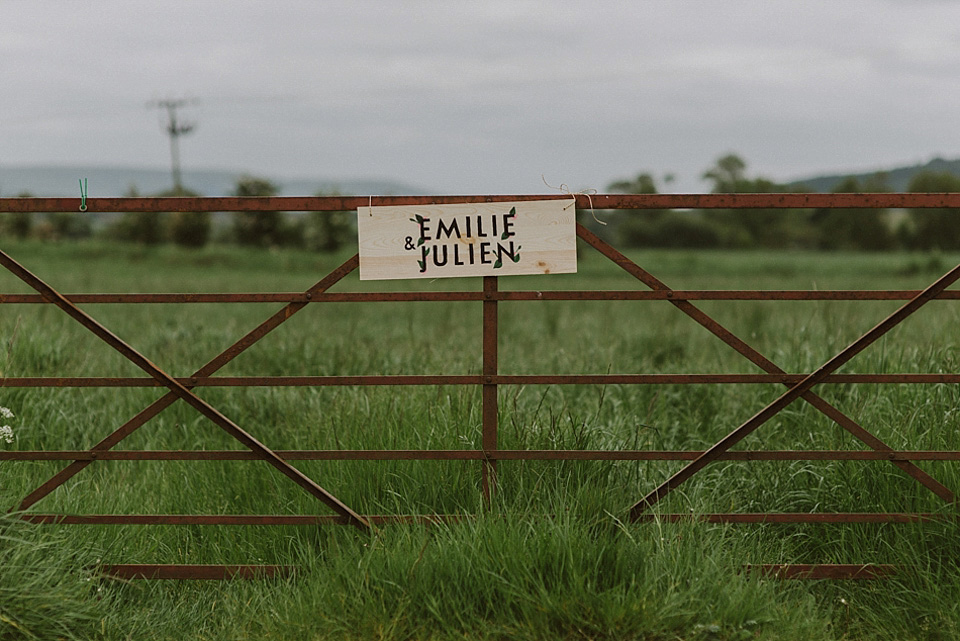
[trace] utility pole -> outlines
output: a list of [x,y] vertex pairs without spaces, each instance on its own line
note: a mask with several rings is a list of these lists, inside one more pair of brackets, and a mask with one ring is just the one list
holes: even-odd
[[179,121],[177,117],[177,109],[196,102],[196,99],[168,99],[149,102],[147,106],[163,109],[167,111],[167,121],[164,127],[166,132],[170,138],[172,171],[174,190],[179,193],[183,189],[181,177],[179,150],[179,137],[193,131],[196,123]]

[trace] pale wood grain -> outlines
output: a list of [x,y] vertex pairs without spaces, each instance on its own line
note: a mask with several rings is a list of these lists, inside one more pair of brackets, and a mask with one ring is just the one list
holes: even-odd
[[[575,203],[573,199],[471,204],[369,207],[358,207],[358,227],[361,280],[545,274],[550,273],[573,273],[577,272],[576,255]],[[418,262],[425,259],[425,272]],[[494,267],[499,257],[502,266]],[[424,242],[418,245],[422,231]],[[509,215],[512,208],[516,215]]]

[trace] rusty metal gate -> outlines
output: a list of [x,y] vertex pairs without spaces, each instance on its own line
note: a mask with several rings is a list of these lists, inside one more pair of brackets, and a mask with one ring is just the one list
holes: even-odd
[[[722,460],[881,460],[890,462],[949,505],[956,505],[957,494],[915,464],[923,460],[960,461],[960,451],[897,451],[812,390],[823,383],[960,383],[960,373],[910,374],[835,374],[836,370],[933,299],[960,299],[960,291],[946,289],[960,277],[960,264],[920,291],[675,290],[581,225],[576,226],[579,238],[637,280],[637,289],[614,291],[499,291],[497,277],[482,277],[482,291],[338,293],[329,290],[359,266],[355,255],[303,293],[63,294],[0,249],[0,263],[37,294],[0,294],[0,305],[45,303],[55,305],[143,371],[148,377],[0,377],[0,387],[166,387],[169,391],[87,450],[31,451],[0,451],[0,462],[61,460],[69,463],[12,507],[24,520],[45,524],[261,525],[348,524],[365,530],[380,524],[443,520],[444,515],[360,515],[291,464],[298,460],[477,460],[482,478],[482,491],[487,500],[495,490],[498,462],[516,460],[560,460],[689,461],[682,468],[633,504],[629,519],[686,519],[690,514],[653,514],[650,508],[710,463]],[[498,388],[517,385],[778,383],[786,390],[705,451],[506,450],[498,448]],[[215,376],[217,371],[309,304],[370,301],[476,301],[482,308],[481,375],[411,375],[236,377]],[[482,447],[476,450],[273,450],[193,392],[200,386],[361,386],[465,385],[482,387]],[[756,374],[712,374],[500,375],[498,369],[498,307],[502,301],[663,300],[706,329],[762,371]],[[291,515],[49,514],[32,510],[39,501],[97,460],[264,460],[332,510],[331,515]],[[809,374],[788,373],[695,305],[694,300],[903,300],[900,308]],[[163,370],[77,306],[82,303],[242,303],[274,302],[286,305],[189,376],[177,377]],[[706,195],[575,195],[578,209],[712,209],[929,208],[960,207],[960,194],[712,194]],[[572,196],[508,196],[392,197],[158,198],[92,198],[84,201],[89,212],[344,211],[372,205],[410,205],[518,201]],[[730,451],[733,446],[800,398],[870,448],[865,450]],[[126,437],[180,399],[242,443],[250,451],[136,451],[115,449]],[[933,513],[719,513],[696,516],[714,523],[897,523],[949,518]],[[108,573],[129,578],[219,578],[271,574],[278,566],[232,565],[140,565],[108,565]],[[878,565],[762,565],[762,571],[784,578],[881,578],[896,568]],[[0,212],[77,212],[81,205],[79,198],[0,198]]]

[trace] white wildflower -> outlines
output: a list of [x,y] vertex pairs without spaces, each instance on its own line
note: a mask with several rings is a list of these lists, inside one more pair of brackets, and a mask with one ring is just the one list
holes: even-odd
[[[12,427],[9,425],[2,425],[0,428],[0,442],[5,442],[9,444],[14,442],[14,433]],[[13,412],[8,408],[0,405],[0,420],[13,419],[15,416]]]

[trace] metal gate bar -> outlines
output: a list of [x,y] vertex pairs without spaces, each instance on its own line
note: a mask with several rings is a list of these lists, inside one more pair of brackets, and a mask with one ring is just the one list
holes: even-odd
[[483,288],[484,300],[482,304],[482,373],[483,377],[482,392],[482,447],[484,456],[482,470],[482,490],[486,506],[490,506],[496,483],[498,436],[498,385],[494,380],[498,373],[498,303],[495,297],[498,289],[498,277],[483,277]]
[[195,564],[113,564],[100,566],[98,571],[104,576],[125,580],[146,579],[201,580],[258,579],[287,577],[295,573],[294,566],[272,565],[217,565]]
[[[681,461],[694,460],[703,455],[706,451],[646,450],[509,450],[362,450],[338,449],[334,450],[275,450],[276,454],[287,460],[466,460],[490,461],[490,453],[495,452],[496,460],[534,460]],[[0,451],[0,460],[20,461],[67,460],[84,461],[133,460],[223,461],[228,460],[262,460],[256,453],[240,450],[197,450],[179,451],[157,450],[113,450],[105,451],[73,450],[51,451],[26,450],[22,451]],[[960,451],[876,451],[836,450],[762,450],[728,451],[719,455],[717,460],[754,461],[826,461],[830,460],[891,461],[925,460],[930,461],[949,461],[960,460]]]
[[[495,291],[489,300],[484,292],[376,292],[318,293],[309,297],[304,293],[155,293],[150,294],[110,293],[90,293],[62,294],[71,303],[121,304],[134,303],[272,303],[299,302],[303,303],[364,302],[480,301],[485,300],[508,301],[535,300],[545,301],[600,300],[693,300],[865,301],[910,300],[922,290],[671,290],[649,291],[623,290],[583,291],[574,290],[552,291]],[[0,294],[0,303],[35,304],[48,302],[37,294]],[[960,300],[960,291],[950,290],[938,294],[937,300]]]
[[[804,193],[782,194],[777,193],[689,194],[557,194],[409,196],[242,197],[87,198],[87,212],[120,213],[160,213],[180,211],[353,211],[373,205],[382,206],[426,205],[575,199],[577,210],[635,209],[857,209],[960,208],[960,192],[954,193],[842,193],[832,194]],[[81,198],[1,198],[0,212],[79,212]]]
[[[772,384],[781,383],[789,386],[801,382],[805,374],[607,374],[585,375],[449,375],[273,376],[240,376],[176,378],[183,386],[196,387],[305,387],[358,386],[477,386],[489,382],[495,385],[611,385],[714,384]],[[163,387],[155,379],[140,377],[8,377],[3,380],[3,386],[10,388],[88,388],[138,388]],[[899,374],[830,374],[819,384],[879,383],[950,384],[960,383],[960,374],[936,373],[903,373]]]
[[[216,525],[220,526],[255,525],[351,525],[349,518],[334,515],[276,515],[254,514],[204,515],[178,514],[96,514],[74,515],[34,513],[22,514],[23,520],[39,524],[80,525]],[[642,514],[637,521],[660,520],[674,522],[694,520],[714,524],[851,524],[904,524],[928,522],[959,522],[960,516],[937,513],[763,513],[677,514]],[[364,515],[372,525],[448,523],[468,519],[463,514],[432,514],[428,515]]]

